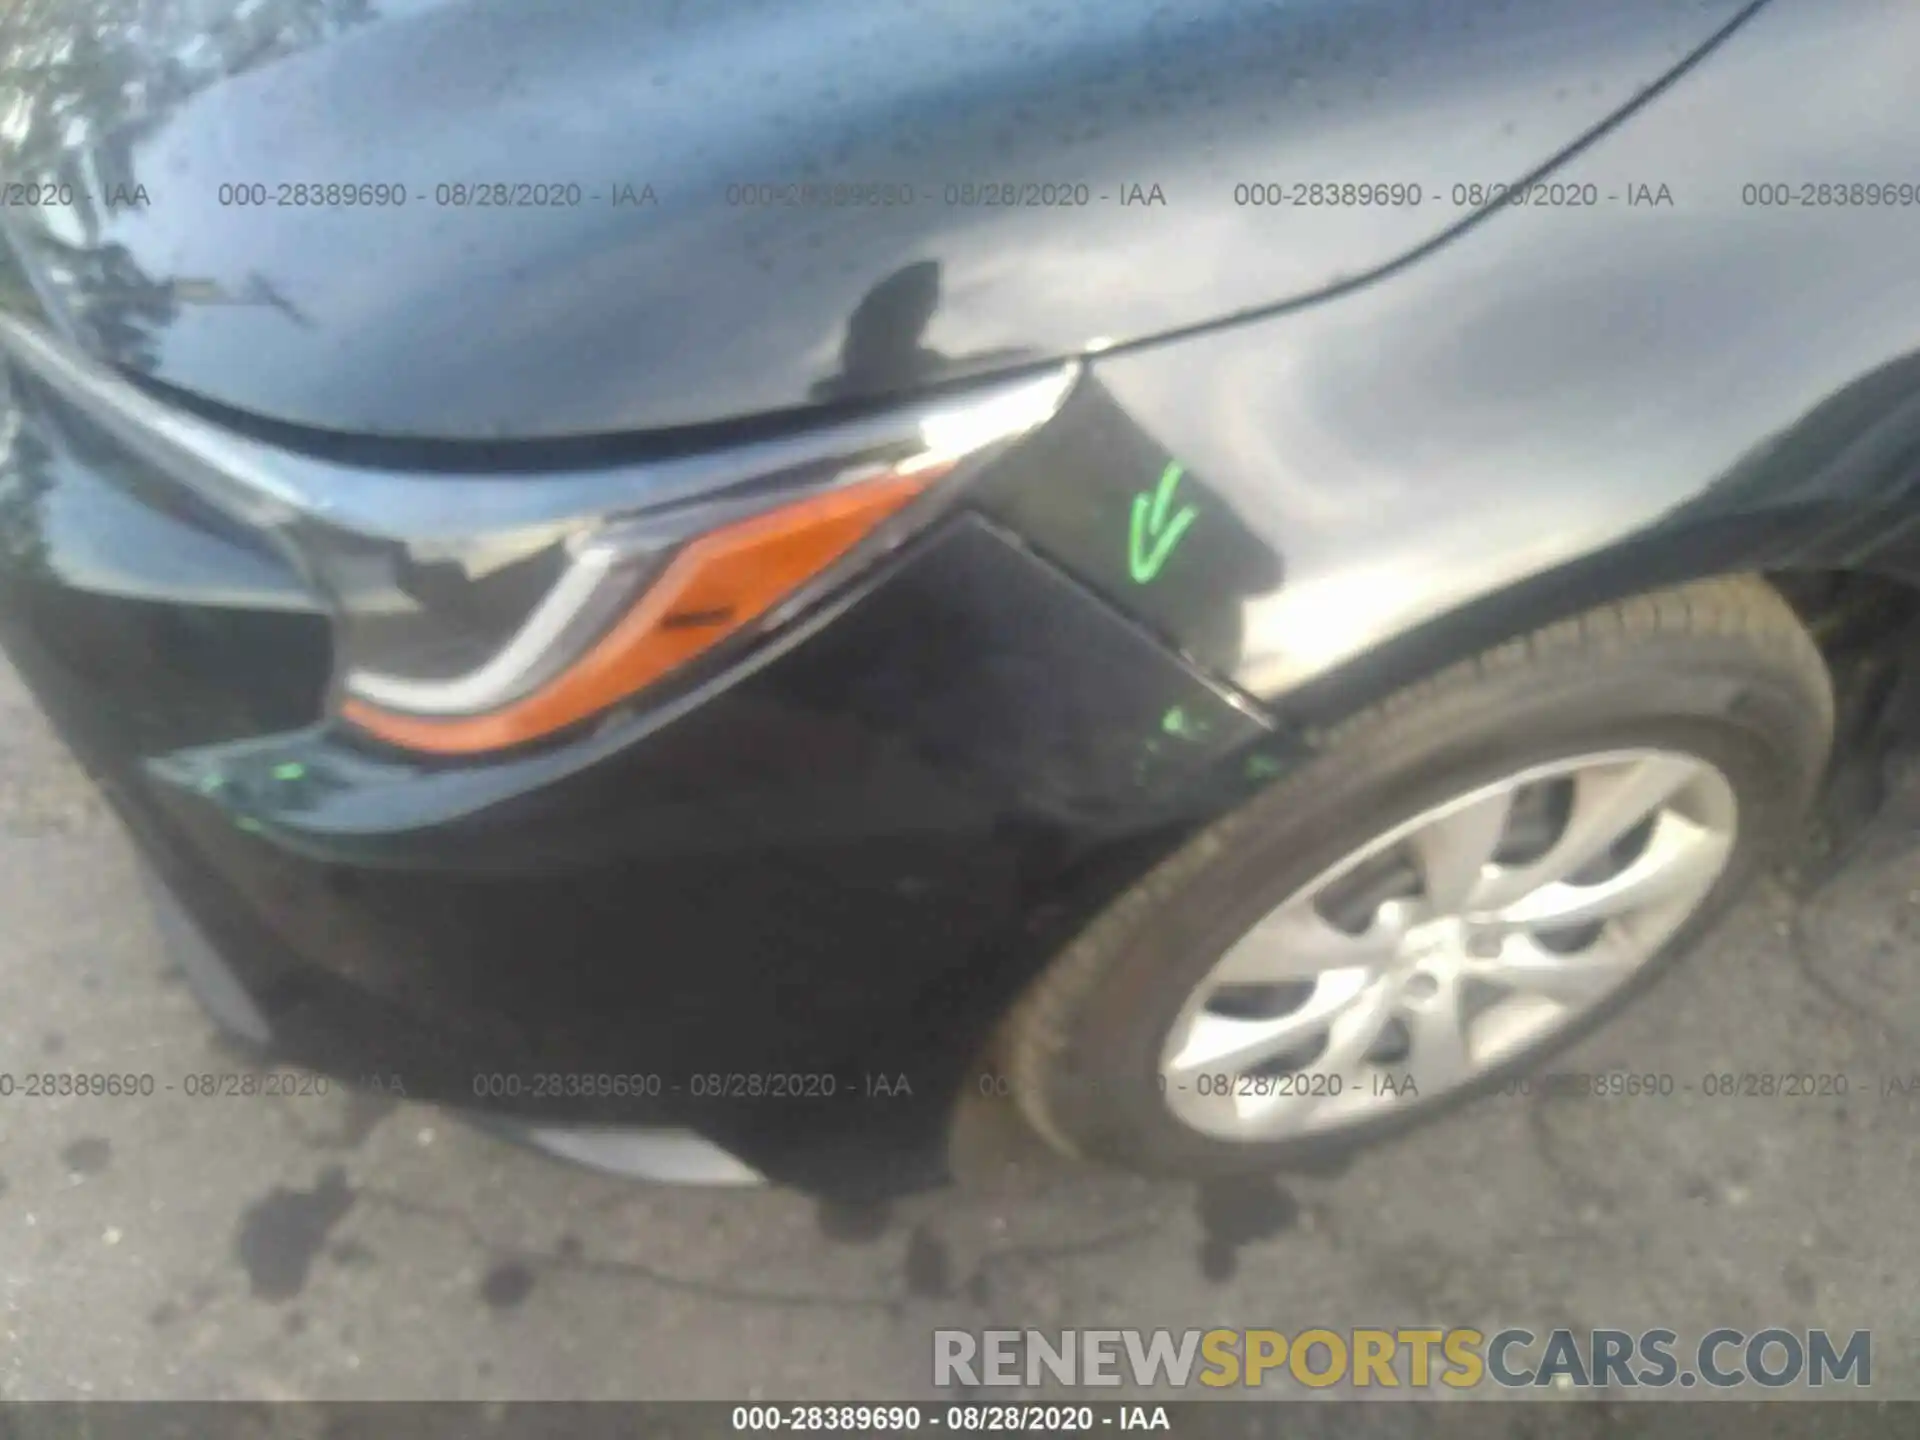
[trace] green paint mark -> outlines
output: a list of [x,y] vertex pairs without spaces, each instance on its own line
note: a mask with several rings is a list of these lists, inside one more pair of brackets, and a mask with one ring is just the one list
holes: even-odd
[[263,833],[263,828],[261,822],[251,816],[241,815],[234,820],[235,826],[246,833]]
[[271,772],[273,778],[280,781],[296,781],[304,777],[306,773],[306,767],[301,762],[286,762],[274,766]]
[[1170,462],[1163,471],[1153,496],[1143,492],[1134,497],[1131,514],[1129,562],[1132,579],[1139,584],[1149,583],[1160,573],[1175,546],[1197,518],[1197,511],[1192,505],[1183,505],[1169,522],[1166,513],[1184,469],[1176,462]]
[[1203,722],[1198,721],[1184,712],[1184,707],[1176,705],[1168,710],[1162,718],[1161,727],[1166,734],[1189,740],[1197,740],[1202,736],[1206,728]]
[[1281,772],[1282,767],[1278,761],[1267,755],[1256,754],[1250,757],[1245,764],[1245,772],[1248,779],[1253,780],[1269,779]]

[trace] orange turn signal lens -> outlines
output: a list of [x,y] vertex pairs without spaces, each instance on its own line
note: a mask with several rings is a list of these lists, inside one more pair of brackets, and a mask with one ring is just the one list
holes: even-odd
[[506,748],[541,738],[623,700],[745,626],[832,564],[937,477],[937,471],[891,474],[817,494],[707,532],[687,543],[621,619],[573,664],[533,693],[492,712],[455,719],[398,714],[349,695],[340,706],[341,717],[373,736],[413,751],[464,756]]

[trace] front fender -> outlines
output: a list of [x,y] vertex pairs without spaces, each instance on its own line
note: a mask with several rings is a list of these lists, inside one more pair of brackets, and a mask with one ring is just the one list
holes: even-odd
[[[1048,553],[1215,672],[1295,717],[1350,706],[1483,645],[1634,591],[1737,568],[1867,569],[1920,579],[1920,209],[1909,135],[1920,84],[1906,58],[1920,51],[1920,10],[1869,0],[1767,6],[1663,96],[1552,178],[1591,189],[1592,204],[1515,205],[1387,278],[1276,317],[1101,361],[1043,465],[1006,482],[984,502]],[[1181,468],[1174,501],[1195,515],[1157,573],[1144,581],[1129,561],[1131,507],[1172,465]],[[1821,203],[1819,185],[1891,182],[1894,203]],[[1809,185],[1807,205],[1762,204]],[[1057,468],[1068,452],[1098,457],[1068,474]]]

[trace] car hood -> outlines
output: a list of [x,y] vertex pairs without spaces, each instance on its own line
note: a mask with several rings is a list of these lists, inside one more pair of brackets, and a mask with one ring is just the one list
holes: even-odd
[[[81,342],[122,368],[245,413],[320,430],[460,440],[650,431],[851,400],[1131,342],[1323,292],[1417,251],[1472,215],[1471,186],[1526,176],[1616,114],[1748,8],[1737,0],[1527,0],[1184,0],[864,0],[610,4],[600,0],[20,0],[6,21],[0,164],[12,184],[6,219],[43,298]],[[1313,185],[1419,187],[1420,203],[1380,204],[1392,191],[1298,191]]]

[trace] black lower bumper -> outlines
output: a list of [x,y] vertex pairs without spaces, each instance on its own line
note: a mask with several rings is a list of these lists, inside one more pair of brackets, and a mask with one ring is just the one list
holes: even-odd
[[168,748],[144,744],[117,718],[141,697],[111,693],[112,670],[61,637],[66,587],[37,576],[4,615],[7,650],[111,797],[181,912],[176,931],[207,952],[185,968],[214,1013],[291,1061],[547,1134],[667,1127],[704,1136],[769,1178],[824,1189],[912,1186],[942,1174],[947,1121],[1007,1000],[1090,913],[1187,831],[1242,796],[1280,743],[1264,720],[986,521],[963,515],[736,672],[555,746],[486,764],[433,765],[373,748],[328,722]]

